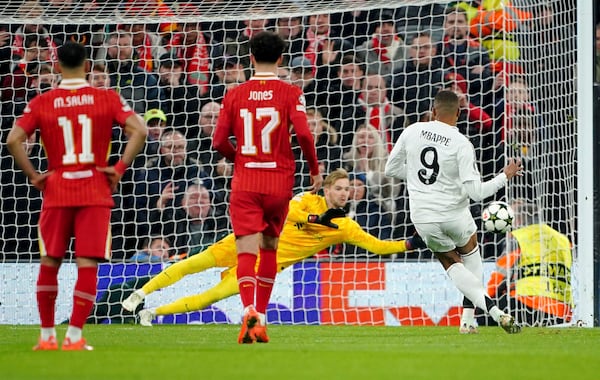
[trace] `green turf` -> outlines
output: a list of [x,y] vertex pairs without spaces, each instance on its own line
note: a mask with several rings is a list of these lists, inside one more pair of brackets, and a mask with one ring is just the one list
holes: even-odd
[[[85,326],[85,336],[96,349],[91,352],[31,352],[39,331],[36,326],[5,326],[0,326],[0,380],[25,379],[101,379],[105,380],[164,379],[243,379],[328,379],[388,379],[409,380],[420,379],[501,380],[600,379],[600,329],[555,329],[527,328],[519,335],[509,335],[496,327],[482,328],[479,335],[459,335],[456,327],[368,327],[346,326],[269,326],[271,342],[267,344],[238,345],[236,341],[239,325],[222,325],[156,326],[149,328],[130,325],[115,325]],[[59,337],[64,336],[64,326],[58,326]]]

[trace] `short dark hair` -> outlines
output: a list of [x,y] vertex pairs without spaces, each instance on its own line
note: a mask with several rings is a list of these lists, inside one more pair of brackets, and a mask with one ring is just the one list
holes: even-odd
[[61,66],[67,68],[76,68],[82,66],[85,61],[86,57],[86,49],[84,45],[76,42],[68,41],[58,48],[57,51],[58,60]]
[[251,38],[249,42],[250,47],[250,51],[258,63],[276,63],[281,56],[285,47],[285,41],[277,34],[270,31],[261,31]]
[[458,97],[454,91],[448,90],[440,90],[436,95],[434,99],[434,107],[438,113],[447,114],[456,114],[459,107],[459,101]]

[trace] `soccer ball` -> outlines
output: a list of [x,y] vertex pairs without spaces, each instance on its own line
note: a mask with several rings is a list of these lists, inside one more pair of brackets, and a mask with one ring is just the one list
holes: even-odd
[[514,217],[514,213],[511,207],[507,203],[499,201],[493,201],[482,211],[482,217],[483,225],[486,231],[496,233],[505,233],[510,230]]

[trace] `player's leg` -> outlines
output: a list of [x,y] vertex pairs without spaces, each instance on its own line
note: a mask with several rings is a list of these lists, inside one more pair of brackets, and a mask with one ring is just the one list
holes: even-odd
[[242,326],[238,339],[238,343],[252,343],[253,339],[249,336],[249,332],[259,319],[255,309],[256,269],[256,264],[262,232],[266,227],[264,221],[262,205],[262,194],[247,192],[232,192],[230,200],[230,209],[232,225],[236,239],[237,259],[238,257],[237,277],[241,301],[244,307]]
[[[483,280],[483,267],[479,247],[477,243],[476,236],[472,235],[471,239],[474,239],[475,248],[465,253],[458,249],[462,259],[465,268],[475,275],[476,278]],[[463,334],[473,334],[478,333],[477,323],[475,317],[475,306],[467,297],[463,297],[463,308],[459,331]]]
[[124,309],[130,311],[134,311],[137,307],[144,299],[148,295],[158,290],[169,286],[179,281],[187,275],[201,272],[216,266],[216,261],[209,249],[203,252],[176,263],[168,267],[162,271],[145,284],[142,288],[135,291],[126,299],[121,303]]
[[97,283],[97,270],[98,260],[110,260],[111,250],[110,219],[110,207],[80,207],[76,213],[74,226],[75,240],[75,251],[78,274],[73,293],[73,307],[62,350],[89,350],[94,349],[87,344],[82,334],[83,327],[95,302]]
[[70,209],[50,208],[42,210],[40,217],[38,229],[39,241],[41,258],[40,263],[40,269],[36,285],[36,296],[41,325],[41,330],[38,344],[32,349],[37,350],[58,350],[55,327],[55,305],[58,292],[58,272],[72,234],[72,219],[73,215]]
[[277,249],[279,237],[287,216],[289,205],[289,199],[286,197],[275,198],[270,195],[267,200],[265,195],[263,207],[265,211],[265,222],[268,224],[263,233],[259,256],[259,264],[257,274],[256,305],[256,310],[259,316],[259,320],[251,334],[255,336],[257,342],[265,343],[269,341],[266,331],[266,311],[274,284],[277,272]]
[[496,321],[509,333],[516,333],[520,331],[513,318],[499,309],[487,295],[481,279],[476,277],[473,273],[466,268],[457,249],[464,253],[473,251],[477,244],[476,238],[472,238],[476,229],[474,221],[469,229],[465,229],[464,222],[454,221],[452,222],[419,224],[415,226],[446,271],[449,277],[456,287],[476,306],[489,313],[492,318]]
[[238,287],[235,269],[228,273],[217,285],[204,292],[199,294],[181,298],[169,304],[163,305],[156,308],[145,309],[139,312],[140,320],[141,326],[150,326],[153,319],[160,315],[167,315],[202,310],[216,302],[229,297],[238,293]]
[[285,197],[276,198],[272,196],[266,197],[265,195],[263,207],[265,211],[265,222],[267,225],[263,232],[259,256],[259,264],[257,272],[256,309],[264,318],[277,272],[277,263],[276,256],[279,238],[288,213],[289,205],[289,199]]

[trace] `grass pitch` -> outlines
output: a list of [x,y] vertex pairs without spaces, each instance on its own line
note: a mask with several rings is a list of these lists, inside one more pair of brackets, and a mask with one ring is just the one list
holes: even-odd
[[[4,326],[0,328],[0,380],[37,379],[49,380],[86,379],[118,380],[187,379],[279,379],[340,379],[463,380],[474,379],[489,380],[544,379],[600,379],[600,329],[570,328],[563,329],[541,328],[525,328],[521,334],[509,335],[497,327],[481,327],[479,335],[459,335],[456,327],[370,327],[348,326],[269,326],[270,344],[240,345],[236,343],[239,325],[161,325],[148,328],[131,325],[87,325],[83,333],[96,350],[89,352],[34,352],[30,350],[37,341],[38,326]],[[66,327],[58,326],[58,336],[62,339]]]

